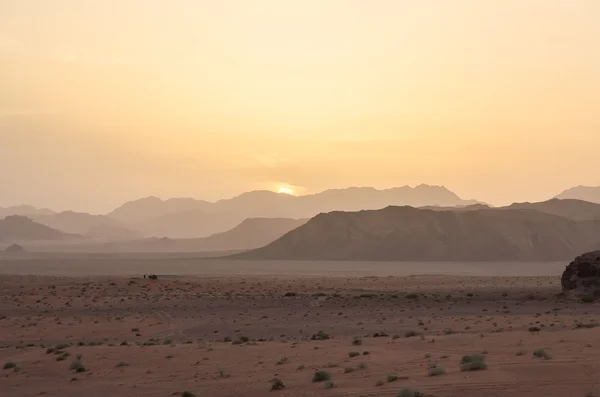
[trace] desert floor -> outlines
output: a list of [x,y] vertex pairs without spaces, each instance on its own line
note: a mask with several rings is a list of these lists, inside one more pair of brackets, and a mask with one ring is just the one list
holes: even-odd
[[[404,388],[418,389],[426,396],[599,396],[600,362],[598,358],[600,343],[600,305],[596,303],[583,303],[560,297],[559,277],[484,277],[441,275],[395,276],[221,276],[217,277],[171,276],[154,281],[132,276],[46,276],[0,275],[0,396],[176,396],[187,390],[198,396],[396,396]],[[460,357],[477,353],[483,356],[488,369],[476,371],[460,371]],[[316,370],[327,371],[334,387],[325,388],[325,382],[311,382]],[[279,378],[286,388],[270,391],[273,378]],[[444,375],[428,376],[433,365],[443,369]],[[321,331],[331,339],[310,340]],[[534,357],[533,352],[542,348],[547,357]],[[82,373],[69,369],[79,361]]]

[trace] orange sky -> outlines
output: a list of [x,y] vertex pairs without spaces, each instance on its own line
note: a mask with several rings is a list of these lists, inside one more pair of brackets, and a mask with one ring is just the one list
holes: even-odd
[[275,189],[284,184],[296,186],[299,193],[312,193],[331,187],[362,186],[386,187],[424,183],[445,185],[461,196],[498,204],[546,199],[575,184],[600,185],[598,154],[600,139],[600,2],[595,0],[413,0],[305,0],[301,1],[269,0],[105,0],[0,0],[0,205],[27,203],[61,209],[104,211],[129,199],[150,195],[216,199],[253,189]]

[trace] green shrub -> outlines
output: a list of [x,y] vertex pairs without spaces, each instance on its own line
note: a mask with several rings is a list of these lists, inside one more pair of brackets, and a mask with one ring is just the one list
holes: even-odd
[[432,377],[437,376],[445,375],[446,373],[446,372],[443,368],[436,366],[432,367],[431,367],[428,372],[428,376]]
[[283,382],[280,379],[276,378],[272,380],[271,385],[271,390],[273,391],[277,390],[281,390],[285,388],[285,386]]
[[3,369],[11,369],[17,367],[17,364],[13,362],[8,362],[4,364]]
[[488,368],[485,362],[485,356],[479,354],[475,354],[470,356],[463,356],[460,362],[461,371],[473,371],[484,370]]
[[331,377],[329,373],[325,371],[319,370],[318,372],[317,370],[313,376],[312,381],[314,383],[320,382],[327,381],[331,379]]
[[409,388],[404,388],[398,393],[397,397],[420,397],[424,395],[417,390]]
[[360,354],[359,352],[349,352],[348,354],[350,358],[353,358],[361,355]]
[[398,376],[393,374],[389,374],[387,377],[387,382],[390,383],[394,382],[398,380]]
[[76,359],[71,363],[69,368],[70,370],[74,370],[77,373],[81,373],[86,371],[85,367],[84,367],[79,359]]
[[551,358],[550,357],[544,349],[537,349],[533,352],[533,356],[537,358],[542,358],[547,360]]

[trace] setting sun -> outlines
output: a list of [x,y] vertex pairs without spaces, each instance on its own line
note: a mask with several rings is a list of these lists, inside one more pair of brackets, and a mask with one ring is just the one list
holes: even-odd
[[283,194],[293,195],[294,193],[293,189],[290,189],[292,188],[285,186],[283,186],[278,189],[278,193]]

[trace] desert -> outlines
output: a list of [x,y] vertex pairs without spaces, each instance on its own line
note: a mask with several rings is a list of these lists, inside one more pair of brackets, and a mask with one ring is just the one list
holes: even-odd
[[[147,280],[140,271],[150,258],[121,257],[119,266],[125,273],[109,275],[92,271],[101,264],[99,257],[86,266],[86,257],[72,257],[73,266],[53,275],[43,274],[52,257],[28,254],[30,259],[6,259],[0,261],[0,355],[3,395],[20,396],[167,396],[171,395],[222,396],[394,396],[411,391],[426,396],[503,396],[510,392],[525,396],[593,396],[600,367],[594,353],[600,340],[598,304],[569,299],[561,294],[560,277],[564,263],[522,263],[483,277],[471,269],[485,269],[485,264],[467,267],[454,263],[370,263],[365,268],[355,262],[335,264],[317,263],[307,272],[304,262],[250,262],[213,259],[155,257],[158,280]],[[463,356],[483,358],[486,370],[461,370]],[[176,261],[193,261],[203,274],[188,274]],[[526,267],[538,275],[519,275],[519,267]],[[317,372],[328,380],[312,382]],[[172,261],[176,274],[168,273]],[[105,262],[119,261],[114,255]]]

